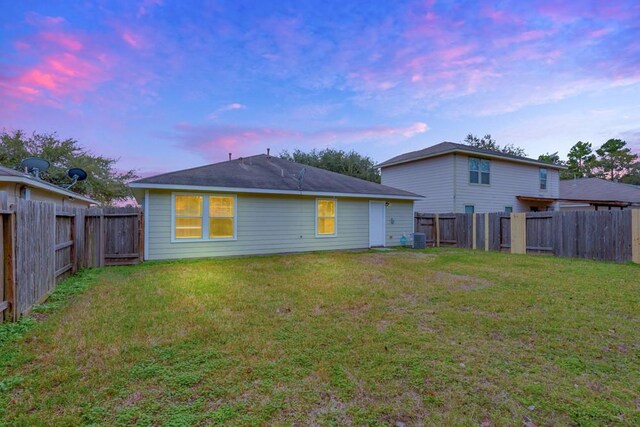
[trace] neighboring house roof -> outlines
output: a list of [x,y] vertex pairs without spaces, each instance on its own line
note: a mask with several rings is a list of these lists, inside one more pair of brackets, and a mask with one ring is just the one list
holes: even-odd
[[580,178],[560,181],[560,199],[570,201],[597,202],[621,202],[640,205],[640,186],[615,182],[597,178]]
[[15,182],[41,189],[86,202],[92,204],[98,204],[100,203],[92,199],[42,180],[36,178],[31,175],[9,168],[0,165],[0,182]]
[[512,155],[498,151],[483,149],[467,145],[450,142],[443,142],[424,149],[403,154],[392,158],[377,165],[382,168],[386,167],[449,154],[458,153],[462,153],[474,155],[479,155],[483,157],[496,158],[514,162],[531,164],[556,169],[565,169],[565,166],[556,165],[524,157]]
[[[167,173],[137,180],[128,185],[133,188],[148,188],[183,190],[196,189],[208,191],[229,191],[249,193],[258,193],[349,196],[356,197],[378,196],[391,198],[416,200],[423,197],[413,193],[345,175],[263,154],[184,170]],[[300,189],[296,176],[305,168],[304,178]]]

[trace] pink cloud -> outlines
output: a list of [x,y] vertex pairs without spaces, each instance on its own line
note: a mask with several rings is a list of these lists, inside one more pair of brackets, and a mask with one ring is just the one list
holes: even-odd
[[221,126],[198,126],[186,124],[179,124],[176,128],[177,134],[173,137],[180,141],[178,145],[182,148],[191,151],[197,151],[210,160],[223,159],[230,151],[234,156],[249,155],[264,151],[267,146],[283,147],[290,144],[321,146],[331,146],[337,144],[348,144],[376,140],[384,141],[393,144],[402,139],[410,138],[427,131],[430,127],[425,123],[418,122],[405,127],[376,126],[351,128],[333,128],[307,132],[288,129],[263,127]]
[[38,27],[51,27],[56,26],[65,22],[65,18],[58,16],[48,16],[39,14],[35,12],[28,12],[25,19],[28,24]]

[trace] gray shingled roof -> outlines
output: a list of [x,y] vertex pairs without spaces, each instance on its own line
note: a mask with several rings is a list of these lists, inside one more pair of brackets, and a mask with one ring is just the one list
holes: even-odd
[[498,151],[477,148],[468,145],[449,142],[443,142],[438,144],[419,150],[399,155],[383,162],[376,166],[380,167],[384,167],[418,160],[426,158],[438,156],[451,153],[458,152],[496,157],[501,157],[505,159],[517,162],[532,163],[551,168],[564,169],[564,166],[554,165],[537,160],[505,153]]
[[[184,170],[177,171],[140,179],[131,183],[131,187],[142,188],[151,183],[151,187],[166,186],[219,187],[241,189],[272,190],[288,192],[296,191],[326,193],[377,195],[392,197],[421,198],[422,196],[406,191],[360,179],[314,167],[309,166],[262,154],[241,159],[237,159]],[[304,168],[306,169],[301,190],[298,187],[298,182],[294,177]]]
[[583,178],[572,180],[564,180],[560,181],[560,199],[567,200],[597,201],[610,202],[625,202],[629,203],[640,204],[640,186],[633,185],[614,182],[598,178]]
[[26,177],[30,177],[24,173],[4,166],[0,166],[0,176],[7,176]]

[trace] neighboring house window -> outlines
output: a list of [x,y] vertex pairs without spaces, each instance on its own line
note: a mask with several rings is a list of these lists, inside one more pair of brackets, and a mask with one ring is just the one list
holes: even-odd
[[336,236],[336,209],[337,201],[334,199],[316,199],[316,211],[317,215],[316,222],[316,235],[324,237],[332,236]]
[[506,206],[504,210],[505,213],[512,213],[513,211],[513,207],[511,206]]
[[203,236],[203,197],[190,195],[175,195],[175,239],[201,239]]
[[479,184],[490,185],[490,161],[485,159],[473,158],[469,158],[469,182],[472,184]]
[[234,196],[211,196],[209,199],[209,239],[229,239],[234,238],[235,220],[235,215]]
[[465,213],[474,213],[475,210],[474,205],[465,205]]
[[546,168],[541,168],[540,167],[539,172],[540,190],[546,190],[547,188],[547,178],[548,172]]

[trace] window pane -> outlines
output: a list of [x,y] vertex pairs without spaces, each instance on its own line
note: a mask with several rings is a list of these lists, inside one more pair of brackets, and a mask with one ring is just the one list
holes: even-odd
[[472,171],[478,171],[479,169],[479,159],[474,158],[470,158],[469,161],[469,170]]
[[175,218],[176,225],[175,234],[176,239],[198,239],[202,238],[202,218]]
[[475,183],[475,184],[479,183],[479,172],[475,171],[470,171],[470,179],[469,177],[470,183]]
[[465,213],[474,213],[474,206],[472,205],[465,205]]
[[335,217],[335,201],[333,200],[318,200],[318,216],[321,217]]
[[513,212],[513,208],[509,206],[507,207],[505,207],[505,213],[511,213]]
[[203,196],[190,196],[177,195],[175,198],[175,216],[202,216],[203,204]]
[[335,234],[335,219],[333,218],[318,218],[318,234],[321,235],[331,235]]
[[490,174],[488,173],[483,173],[485,172],[481,173],[481,183],[484,184],[490,184]]
[[480,164],[481,168],[481,172],[490,172],[490,161],[488,160],[481,160]]
[[209,213],[210,217],[234,217],[234,197],[220,197],[216,196],[214,197],[210,197],[210,204]]
[[234,227],[233,218],[210,218],[210,225],[209,238],[234,238]]

